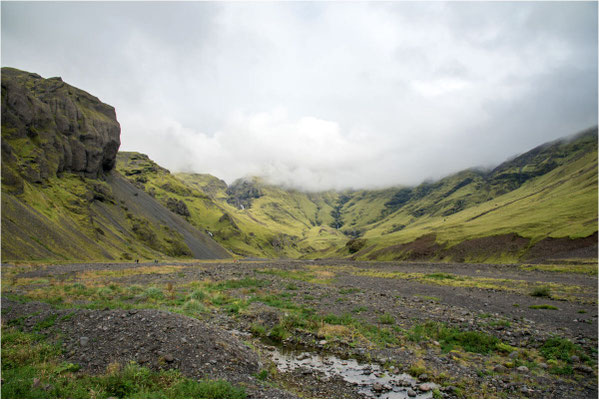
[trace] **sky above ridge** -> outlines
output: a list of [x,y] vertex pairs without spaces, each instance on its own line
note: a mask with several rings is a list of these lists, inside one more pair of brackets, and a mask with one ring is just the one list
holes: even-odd
[[415,2],[255,2],[103,2],[1,2],[2,65],[35,72],[45,77],[61,76],[63,80],[92,94],[115,107],[121,127],[121,150],[142,152],[170,170],[212,174],[229,182],[244,176],[263,176],[273,183],[312,190],[379,187],[416,184],[474,166],[492,166],[547,141],[566,136],[597,124],[597,2]]

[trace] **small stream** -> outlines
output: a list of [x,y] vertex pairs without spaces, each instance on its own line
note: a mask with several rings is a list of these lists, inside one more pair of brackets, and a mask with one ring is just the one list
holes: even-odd
[[[432,390],[440,386],[431,382],[420,382],[409,374],[394,374],[386,370],[380,364],[361,362],[353,358],[343,359],[331,354],[321,354],[304,347],[296,347],[281,346],[280,344],[268,341],[266,351],[278,370],[284,373],[293,371],[297,369],[311,373],[315,372],[323,375],[327,378],[338,376],[346,382],[356,385],[358,392],[368,398],[387,399],[428,399],[433,398]],[[228,331],[237,336],[246,337],[252,334],[234,329]],[[428,386],[429,390],[420,390],[424,386]]]
[[432,398],[432,390],[439,386],[433,383],[427,383],[431,390],[424,392],[418,389],[420,385],[415,378],[407,374],[393,374],[385,370],[378,364],[361,363],[354,359],[342,359],[332,355],[322,355],[307,351],[283,348],[276,348],[269,350],[271,358],[281,372],[290,372],[298,368],[306,371],[322,373],[327,378],[337,375],[347,382],[357,386],[358,392],[369,398],[392,399],[399,399],[414,398],[425,399]]

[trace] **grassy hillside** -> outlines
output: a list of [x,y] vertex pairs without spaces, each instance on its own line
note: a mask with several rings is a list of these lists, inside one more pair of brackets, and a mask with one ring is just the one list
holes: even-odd
[[2,260],[113,260],[152,259],[169,257],[204,258],[223,258],[231,255],[209,237],[159,204],[147,194],[133,186],[114,170],[117,151],[120,144],[120,127],[113,107],[103,103],[95,97],[62,81],[59,77],[45,79],[38,75],[10,68],[2,68]]
[[117,169],[133,183],[164,205],[179,213],[196,228],[203,230],[228,249],[242,256],[271,257],[298,257],[327,249],[335,250],[346,242],[344,235],[327,225],[332,219],[330,212],[337,195],[332,192],[312,195],[296,191],[289,191],[265,184],[257,179],[250,181],[239,181],[227,188],[225,183],[210,175],[198,174],[173,174],[156,164],[145,155],[132,152],[120,152],[117,157]]
[[120,129],[114,108],[57,78],[44,79],[39,75],[3,67],[2,76],[2,260],[90,260],[176,257],[219,258],[232,256],[287,258],[350,257],[371,260],[417,259],[463,261],[509,261],[576,256],[597,259],[597,127],[572,137],[542,145],[489,170],[468,169],[434,182],[425,182],[417,186],[370,190],[309,193],[268,184],[260,178],[240,179],[230,185],[208,174],[173,173],[153,162],[147,155],[131,152],[117,152],[120,142]]
[[179,212],[194,226],[211,234],[219,242],[239,255],[266,257],[351,257],[380,260],[401,259],[437,259],[459,261],[512,261],[553,254],[545,249],[548,238],[562,238],[556,249],[565,251],[589,245],[574,243],[571,239],[584,238],[597,233],[597,132],[595,128],[568,139],[545,144],[504,163],[492,170],[466,170],[434,182],[426,182],[415,187],[401,187],[378,190],[308,193],[270,185],[258,178],[238,180],[229,186],[218,178],[205,174],[171,173],[155,164],[146,155],[119,152],[117,168],[135,184],[175,212]]
[[88,179],[76,174],[65,174],[60,178],[50,178],[48,184],[43,186],[24,182],[24,192],[18,195],[2,192],[2,260],[74,261],[112,259],[119,260],[178,258],[217,258],[228,257],[228,253],[218,245],[159,205],[142,192],[133,187],[118,174],[113,173],[104,180]]
[[[361,252],[358,256],[368,258],[395,258],[407,255],[408,250],[400,247],[392,248],[398,244],[408,243],[426,235],[434,235],[434,243],[441,244],[443,249],[449,249],[465,241],[494,236],[498,242],[500,235],[516,235],[528,239],[526,243],[518,246],[518,251],[510,253],[507,249],[485,252],[476,251],[478,260],[501,259],[511,260],[525,256],[527,250],[545,238],[582,238],[597,233],[597,129],[583,133],[571,141],[561,141],[542,146],[499,166],[492,171],[465,171],[433,183],[427,183],[414,188],[399,189],[381,211],[381,215],[387,215],[362,227],[369,250]],[[439,257],[451,257],[451,252],[437,252]]]

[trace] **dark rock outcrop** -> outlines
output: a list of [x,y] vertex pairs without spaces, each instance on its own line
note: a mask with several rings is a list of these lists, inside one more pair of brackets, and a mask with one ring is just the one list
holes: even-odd
[[120,145],[120,126],[116,119],[115,109],[88,93],[67,84],[60,77],[45,79],[36,74],[9,68],[2,68],[2,128],[3,184],[5,180],[18,188],[17,175],[30,182],[41,183],[54,176],[63,172],[79,173],[90,178],[98,178],[114,168],[118,149]]
[[175,213],[183,216],[188,217],[190,216],[190,213],[186,204],[183,200],[178,200],[174,198],[169,197],[167,200],[167,208],[171,211]]
[[240,209],[250,208],[253,200],[261,197],[262,193],[260,189],[256,184],[257,183],[244,179],[237,179],[226,191],[227,195],[229,196],[227,200],[228,203],[235,206]]

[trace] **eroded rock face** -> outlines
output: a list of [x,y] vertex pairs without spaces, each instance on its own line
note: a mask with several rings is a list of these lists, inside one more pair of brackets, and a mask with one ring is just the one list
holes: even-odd
[[2,131],[3,181],[5,166],[7,170],[7,177],[16,174],[31,182],[40,183],[57,174],[64,172],[75,172],[91,178],[98,178],[115,167],[117,150],[120,145],[120,126],[116,118],[115,109],[89,94],[65,83],[59,77],[46,79],[36,74],[9,68],[2,68]]

